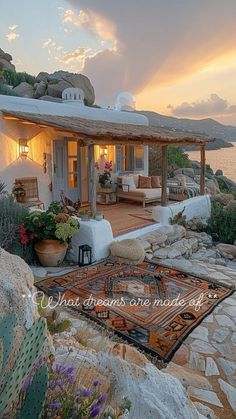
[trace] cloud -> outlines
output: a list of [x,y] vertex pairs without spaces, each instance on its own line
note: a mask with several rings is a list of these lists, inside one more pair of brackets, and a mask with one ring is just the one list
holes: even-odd
[[236,105],[229,106],[228,101],[220,97],[216,94],[211,94],[209,98],[204,100],[196,101],[191,103],[187,102],[183,102],[183,103],[175,107],[169,104],[167,108],[171,109],[171,113],[176,116],[183,117],[189,117],[194,116],[198,117],[205,116],[221,115],[233,113],[236,113]]
[[91,10],[80,10],[76,12],[71,9],[68,9],[64,11],[63,21],[64,25],[79,27],[85,30],[89,31],[98,36],[102,39],[108,41],[115,41],[115,25],[104,17],[96,13]]
[[8,28],[10,31],[13,31],[19,26],[15,24],[11,24],[13,25],[9,25]]
[[14,32],[10,32],[6,34],[6,39],[7,37],[8,42],[11,42],[17,39],[17,37],[18,39],[20,35]]
[[[236,39],[236,29],[235,24],[236,4],[235,0],[228,0],[226,9],[223,0],[181,0],[177,1],[169,0],[130,0],[126,2],[113,0],[66,0],[71,7],[66,10],[70,10],[65,17],[67,24],[73,25],[77,24],[98,34],[116,40],[116,48],[112,51],[105,50],[91,59],[86,59],[84,73],[88,75],[94,83],[98,98],[111,97],[122,90],[126,90],[137,93],[148,86],[160,86],[171,85],[182,78],[201,70],[211,63],[220,56],[235,51]],[[104,25],[95,24],[102,21]]]

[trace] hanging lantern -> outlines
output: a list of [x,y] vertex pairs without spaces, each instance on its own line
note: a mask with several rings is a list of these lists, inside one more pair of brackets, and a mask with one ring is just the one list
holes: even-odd
[[92,264],[92,248],[88,245],[81,245],[80,247],[79,245],[79,249],[78,264],[80,266],[86,266]]

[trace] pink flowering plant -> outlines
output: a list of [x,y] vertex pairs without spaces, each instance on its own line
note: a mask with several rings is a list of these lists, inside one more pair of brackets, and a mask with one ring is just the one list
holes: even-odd
[[[98,171],[98,179],[101,186],[102,184],[102,186],[106,185],[107,182],[111,183],[112,162],[113,161],[106,161],[102,168],[101,167],[98,162],[95,163],[95,167]],[[103,170],[101,174],[99,171],[101,169]]]

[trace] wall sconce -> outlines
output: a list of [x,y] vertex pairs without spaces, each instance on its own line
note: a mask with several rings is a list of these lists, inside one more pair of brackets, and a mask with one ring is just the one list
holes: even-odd
[[108,150],[107,146],[100,146],[101,153],[100,154],[104,155],[106,157],[108,154]]
[[20,157],[27,157],[29,151],[29,147],[28,144],[27,139],[19,139],[19,151]]

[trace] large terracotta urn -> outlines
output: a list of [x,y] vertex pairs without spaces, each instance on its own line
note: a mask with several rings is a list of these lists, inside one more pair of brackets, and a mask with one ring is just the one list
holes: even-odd
[[42,239],[44,240],[40,240],[35,244],[34,248],[38,257],[39,260],[42,266],[51,267],[60,266],[63,261],[67,251],[68,245],[66,242],[61,242],[60,240],[46,239]]

